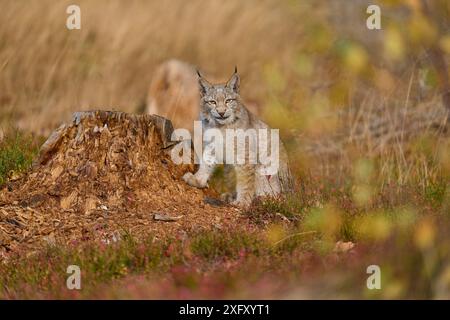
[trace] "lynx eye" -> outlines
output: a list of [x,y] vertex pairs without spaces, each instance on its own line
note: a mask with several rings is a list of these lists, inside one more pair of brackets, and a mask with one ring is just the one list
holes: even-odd
[[232,102],[236,99],[228,99],[224,102],[227,104]]
[[208,101],[207,103],[212,105],[216,105],[216,102],[213,100]]

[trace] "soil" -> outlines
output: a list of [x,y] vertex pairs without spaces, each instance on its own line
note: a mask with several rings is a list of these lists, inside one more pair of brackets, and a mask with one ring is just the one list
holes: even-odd
[[97,240],[107,243],[118,241],[125,233],[137,238],[147,237],[151,234],[156,239],[183,234],[187,232],[227,228],[248,223],[237,208],[229,206],[213,206],[214,201],[205,201],[205,197],[212,198],[218,196],[211,190],[200,190],[187,185],[179,178],[188,170],[194,171],[193,165],[176,165],[170,160],[169,151],[173,143],[169,140],[173,129],[170,120],[154,115],[133,115],[120,112],[92,111],[75,113],[71,122],[58,127],[42,146],[31,170],[21,177],[4,185],[0,191],[0,252],[3,257],[12,252],[24,249],[32,251],[48,245],[77,243],[86,240]]

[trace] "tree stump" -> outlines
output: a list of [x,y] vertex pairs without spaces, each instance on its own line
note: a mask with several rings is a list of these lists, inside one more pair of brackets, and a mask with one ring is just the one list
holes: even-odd
[[[194,169],[192,165],[177,166],[170,160],[169,152],[173,143],[169,140],[173,130],[170,120],[152,115],[133,115],[120,112],[94,111],[75,113],[71,122],[61,125],[43,144],[30,172],[0,190],[0,246],[9,250],[22,244],[55,243],[67,243],[74,240],[97,239],[108,242],[118,238],[117,234],[126,232],[138,237],[151,233],[159,236],[172,235],[180,230],[205,229],[210,228],[225,216],[228,223],[237,218],[236,210],[228,207],[215,208],[204,202],[205,195],[212,196],[211,191],[192,188],[179,179],[186,171]],[[153,218],[155,214],[167,216],[169,222],[162,222]],[[169,217],[182,217],[175,221]]]

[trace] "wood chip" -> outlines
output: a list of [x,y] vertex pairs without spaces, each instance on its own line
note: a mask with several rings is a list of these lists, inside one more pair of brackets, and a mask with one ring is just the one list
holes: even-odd
[[168,222],[172,222],[180,220],[183,216],[171,216],[161,213],[154,213],[154,217],[153,215],[154,220]]
[[[170,121],[153,115],[136,115],[119,112],[94,111],[76,113],[74,121],[61,126],[42,147],[32,169],[17,181],[11,182],[11,191],[0,190],[0,230],[2,246],[11,251],[31,251],[43,248],[50,243],[69,244],[85,241],[99,241],[119,229],[129,231],[133,238],[146,239],[150,236],[162,239],[173,236],[183,230],[212,230],[234,228],[238,225],[244,227],[250,221],[242,218],[239,210],[229,206],[214,206],[204,204],[204,197],[217,198],[217,194],[211,190],[188,187],[181,178],[187,170],[194,170],[193,165],[176,165],[170,161],[170,141],[166,141],[172,131]],[[155,223],[155,221],[174,222],[179,223]],[[97,134],[92,133],[95,127],[99,128]]]

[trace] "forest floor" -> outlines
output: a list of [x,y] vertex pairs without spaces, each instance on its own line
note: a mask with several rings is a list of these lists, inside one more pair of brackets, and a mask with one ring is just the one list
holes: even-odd
[[[187,186],[179,177],[190,168],[174,166],[161,147],[161,140],[154,130],[142,130],[142,122],[128,119],[126,125],[116,119],[110,120],[106,129],[88,130],[97,127],[96,119],[87,117],[84,122],[63,129],[62,142],[49,152],[49,159],[42,151],[37,155],[36,143],[19,134],[6,137],[1,146],[1,163],[6,174],[0,193],[0,288],[0,298],[159,298],[252,298],[300,299],[305,298],[449,298],[450,269],[449,208],[447,181],[426,186],[390,184],[376,191],[366,203],[355,195],[356,182],[341,183],[310,174],[297,179],[296,193],[280,199],[256,200],[250,209],[242,210],[213,200],[218,196],[213,190],[200,190]],[[71,290],[67,287],[68,269],[72,265],[79,266],[81,271],[81,290]],[[379,266],[381,274],[380,289],[369,289],[370,265]],[[128,131],[138,125],[138,132]],[[29,168],[33,158],[36,165]]]

